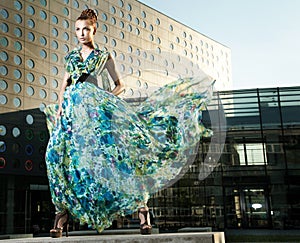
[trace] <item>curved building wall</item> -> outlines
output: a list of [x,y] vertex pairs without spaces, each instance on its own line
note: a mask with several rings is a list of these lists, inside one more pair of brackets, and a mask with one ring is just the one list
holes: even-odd
[[222,90],[231,88],[231,53],[229,48],[149,7],[137,1],[130,0],[126,1],[98,0],[87,1],[81,0],[38,0],[32,1],[12,0],[2,0],[1,5],[1,33],[0,40],[1,49],[0,112],[6,112],[39,108],[43,110],[47,104],[57,102],[60,84],[64,71],[64,55],[78,44],[74,32],[74,22],[82,10],[88,7],[95,9],[98,15],[98,28],[96,36],[96,42],[100,48],[104,48],[111,52],[115,59],[122,77],[127,85],[123,98],[133,98],[146,97],[158,87],[179,77],[194,76],[202,70],[217,79],[216,88]]

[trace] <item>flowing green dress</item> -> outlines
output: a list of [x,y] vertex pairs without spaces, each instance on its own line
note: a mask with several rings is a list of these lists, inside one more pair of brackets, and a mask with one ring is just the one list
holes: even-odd
[[58,106],[54,104],[46,107],[45,111],[50,137],[46,153],[47,171],[52,199],[57,211],[67,210],[82,223],[86,223],[100,232],[111,225],[112,221],[118,216],[131,214],[144,205],[152,194],[174,183],[183,172],[183,168],[192,163],[197,151],[199,139],[203,136],[211,136],[211,131],[205,128],[202,123],[202,111],[211,97],[212,89],[212,79],[207,76],[177,80],[160,88],[135,109],[122,99],[88,81],[79,82],[81,75],[89,75],[93,81],[100,75],[107,60],[109,53],[98,49],[94,50],[86,60],[82,61],[80,55],[80,49],[74,49],[65,58],[65,67],[71,78],[72,82],[66,89],[64,93],[62,116],[56,121],[56,113]]

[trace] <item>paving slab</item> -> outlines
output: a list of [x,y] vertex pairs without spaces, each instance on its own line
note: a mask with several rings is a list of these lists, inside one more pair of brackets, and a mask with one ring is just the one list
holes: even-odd
[[5,240],[1,240],[1,243],[10,243],[14,242],[19,243],[49,243],[58,242],[81,243],[159,243],[200,243],[225,243],[225,239],[224,232],[202,232],[200,233],[177,233],[157,234],[145,235],[135,234],[127,235],[129,234],[119,235],[101,235],[103,234],[95,235],[89,235],[73,236],[57,238],[44,237],[28,238],[13,239]]

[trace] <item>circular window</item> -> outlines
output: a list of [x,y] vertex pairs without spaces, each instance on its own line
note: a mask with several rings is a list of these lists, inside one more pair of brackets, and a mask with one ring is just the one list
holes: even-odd
[[[0,152],[5,152],[6,150],[6,145],[4,141],[0,141]],[[1,162],[0,160],[0,162],[0,169],[2,165]]]
[[64,44],[62,48],[64,52],[68,52],[69,50],[69,48],[67,44]]
[[20,56],[16,55],[15,57],[14,55],[14,62],[16,65],[20,65],[22,62],[22,60]]
[[156,21],[156,25],[160,25],[160,19],[157,18]]
[[108,38],[105,36],[103,36],[103,42],[104,44],[108,42]]
[[47,133],[45,131],[41,131],[39,135],[39,140],[41,141],[45,141],[47,137]]
[[53,88],[57,88],[58,86],[58,81],[54,79],[52,81],[52,86]]
[[58,20],[57,16],[54,15],[51,17],[52,23],[57,24],[58,24]]
[[57,41],[53,40],[52,39],[51,45],[53,49],[57,49],[58,48],[58,44]]
[[43,89],[41,89],[39,93],[39,95],[42,99],[46,98],[47,94],[46,96],[46,91]]
[[69,40],[69,34],[65,32],[63,34],[63,39],[67,41]]
[[133,49],[131,46],[128,46],[128,52],[131,53],[132,53]]
[[142,27],[145,28],[147,27],[145,26],[147,26],[145,21],[142,22]]
[[44,50],[40,50],[40,55],[44,60],[47,56],[47,52]]
[[33,67],[34,69],[35,64],[33,60],[32,59],[28,59],[27,62],[27,66],[32,69]]
[[124,12],[121,10],[120,9],[119,16],[121,18],[125,17],[124,16]]
[[39,79],[40,84],[42,85],[46,85],[47,81],[45,76],[41,76]]
[[77,0],[73,0],[73,7],[75,8],[79,8],[79,4]]
[[153,31],[153,25],[151,23],[149,26],[149,30],[152,31]]
[[40,0],[40,4],[45,7],[47,4],[46,0]]
[[69,12],[68,8],[64,7],[63,9],[63,13],[65,16],[69,16]]
[[113,15],[114,13],[115,15],[116,11],[115,7],[111,6],[110,11]]
[[26,120],[27,124],[32,125],[34,121],[34,119],[32,115],[30,114],[29,113],[26,117]]
[[0,134],[1,136],[5,136],[6,134],[6,127],[4,125],[0,125]]
[[20,1],[16,0],[15,2],[14,0],[14,6],[16,10],[21,10],[22,8],[22,3],[21,5]]
[[44,112],[44,110],[46,106],[44,103],[41,103],[39,107],[40,111],[43,112]]
[[127,29],[130,33],[132,31],[132,27],[129,23],[127,26]]
[[122,28],[124,28],[124,22],[122,21],[120,21],[119,26]]
[[28,86],[26,91],[29,96],[32,96],[34,94],[34,90],[33,87],[29,86],[29,88]]
[[7,104],[7,100],[8,101],[6,96],[2,94],[0,96],[0,104],[3,105]]
[[47,17],[47,15],[45,11],[41,10],[40,11],[40,16],[42,20],[45,20]]
[[68,27],[69,29],[69,22],[68,21],[64,19],[63,22],[63,27],[67,29]]
[[8,74],[8,70],[6,66],[0,66],[0,71],[1,75],[6,76]]
[[7,33],[9,28],[8,29],[8,25],[4,23],[1,23],[1,27],[0,27],[2,31],[2,32]]
[[2,90],[2,91],[7,89],[8,86],[6,81],[2,79],[0,81],[0,90]]
[[139,25],[140,22],[138,18],[135,18],[134,21],[135,24],[138,25]]
[[143,11],[142,10],[141,15],[143,18],[146,18],[146,13],[147,12]]
[[16,93],[20,93],[21,92],[21,88],[20,84],[16,83],[15,83],[13,87],[14,92]]
[[20,51],[22,50],[22,44],[18,41],[17,40],[14,44],[14,46],[15,50]]
[[54,37],[57,37],[58,35],[58,30],[55,28],[53,28],[51,32]]
[[101,17],[102,15],[102,20],[106,21],[107,19],[107,15],[105,13],[102,13]]
[[7,19],[9,15],[8,11],[3,8],[1,8],[0,12],[1,16],[5,19]]
[[8,54],[4,51],[3,50],[0,54],[0,59],[3,61],[7,61],[8,59]]
[[15,22],[19,24],[22,23],[22,18],[19,14],[15,14],[14,16],[14,20],[17,21]]
[[127,4],[127,10],[130,11],[132,10],[132,6],[129,4]]
[[137,27],[135,30],[135,34],[138,35],[140,34],[140,31]]
[[22,36],[22,30],[20,28],[16,27],[15,26],[14,32],[15,36],[19,38],[20,37]]
[[[0,169],[5,168],[6,164],[6,160],[2,157],[0,157]],[[5,147],[5,143],[2,141],[0,141],[0,145],[1,144],[3,143]],[[3,151],[4,152],[6,149]]]
[[32,140],[34,136],[34,134],[32,130],[30,129],[26,129],[25,132],[25,136],[27,140]]
[[120,60],[124,61],[125,57],[123,53],[122,52],[119,56]]
[[40,44],[44,46],[47,44],[47,39],[43,36],[41,36],[40,39]]
[[15,71],[14,69],[13,75],[14,73],[14,77],[17,79],[20,79],[22,76],[22,74],[20,70],[16,69]]
[[131,21],[132,19],[132,17],[129,13],[127,16],[128,21]]
[[124,4],[123,0],[119,0],[118,3],[119,3],[119,7],[123,7],[124,5]]
[[27,13],[30,15],[34,15],[35,14],[35,10],[32,6],[28,6],[27,9]]
[[53,75],[57,75],[58,73],[58,68],[54,66],[53,66],[51,70]]
[[30,33],[29,31],[28,36],[29,41],[34,41],[35,40],[35,36],[31,31]]
[[33,168],[33,162],[31,160],[27,160],[24,165],[24,166],[27,171],[31,171]]
[[21,132],[19,128],[18,127],[14,127],[12,130],[12,134],[14,138],[15,136],[15,138],[19,136],[20,136]]
[[120,38],[123,39],[124,39],[124,33],[122,32],[120,32]]
[[102,26],[102,30],[103,32],[107,32],[107,27],[104,23]]
[[6,37],[2,37],[0,40],[0,42],[3,47],[7,47],[8,45],[8,41]]
[[116,23],[116,19],[113,17],[111,17],[111,22],[114,26]]
[[117,43],[116,42],[113,38],[111,41],[111,45],[114,47],[115,47]]
[[58,96],[57,93],[53,92],[52,91],[51,96],[52,101],[57,101],[58,100]]
[[58,62],[58,58],[57,54],[53,53],[52,52],[51,57],[52,61],[54,62]]
[[13,99],[13,103],[15,107],[20,107],[21,105],[21,100],[20,99],[16,97],[16,98]]
[[34,75],[32,73],[28,73],[26,76],[26,77],[29,82],[33,82],[34,80]]

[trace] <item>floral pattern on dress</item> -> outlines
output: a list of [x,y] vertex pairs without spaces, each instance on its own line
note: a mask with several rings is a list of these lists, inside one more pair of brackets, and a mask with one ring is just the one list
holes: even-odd
[[81,61],[78,48],[66,56],[66,69],[72,77],[72,84],[66,88],[62,105],[63,109],[62,116],[56,121],[56,113],[58,105],[50,105],[46,107],[45,111],[50,137],[46,153],[47,172],[53,202],[58,211],[67,210],[82,223],[86,223],[100,232],[111,225],[116,216],[132,214],[139,207],[144,205],[152,194],[172,184],[181,173],[185,166],[192,163],[195,156],[199,141],[202,136],[211,136],[211,131],[205,128],[202,123],[202,113],[210,99],[212,91],[212,83],[210,77],[179,79],[160,88],[135,109],[124,100],[88,82],[76,82],[82,73],[94,73],[102,70],[109,53],[95,50],[85,61]]

